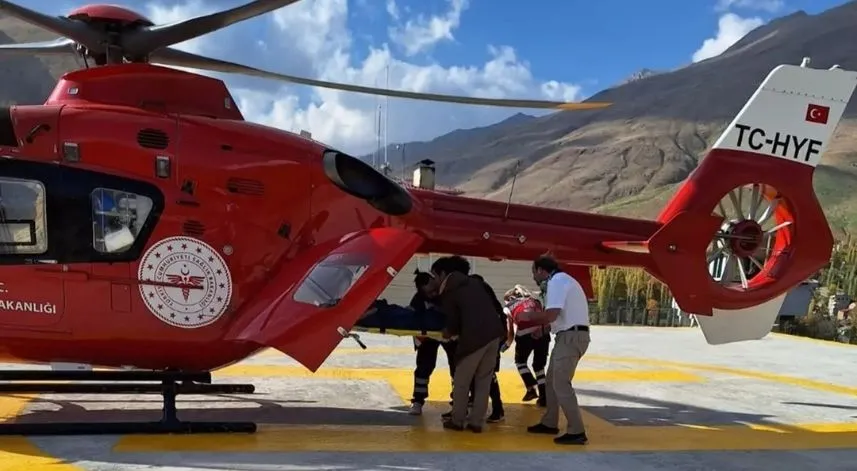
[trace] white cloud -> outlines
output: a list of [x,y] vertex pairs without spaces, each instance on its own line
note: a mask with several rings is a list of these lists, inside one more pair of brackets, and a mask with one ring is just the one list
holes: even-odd
[[[487,46],[485,63],[478,65],[448,65],[424,59],[417,63],[397,57],[386,44],[357,46],[359,38],[350,31],[347,0],[303,0],[265,17],[254,19],[182,45],[183,49],[274,71],[331,81],[384,87],[386,71],[389,66],[389,87],[402,90],[499,98],[530,98],[580,100],[580,86],[553,80],[540,81],[533,77],[528,63],[520,59],[510,46]],[[291,131],[309,130],[316,139],[355,154],[370,153],[376,146],[378,97],[305,87],[233,76],[224,76],[246,119]],[[521,110],[503,108],[435,103],[401,99],[389,99],[388,142],[401,142],[430,139],[455,129],[489,125]],[[408,8],[399,8],[392,0],[387,2],[388,15],[400,18],[396,38],[402,41],[406,51],[425,51],[438,41],[451,40],[453,31],[460,23],[461,12],[467,7],[466,0],[448,0],[448,11],[439,17],[410,19]],[[172,0],[169,7],[149,5],[147,11],[154,22],[159,23],[198,15],[204,7],[206,12],[227,7],[222,0]],[[228,1],[231,7],[244,1]],[[228,41],[222,38],[231,30]],[[524,110],[533,115],[539,111]]]
[[714,37],[706,39],[698,50],[692,56],[693,62],[698,62],[719,55],[742,38],[751,31],[765,23],[762,19],[757,17],[749,18],[743,18],[733,13],[726,13],[719,18],[718,25],[718,30]]
[[386,0],[386,11],[394,21],[399,21],[400,17],[398,7],[395,0]]
[[782,10],[785,6],[784,0],[718,0],[717,4],[715,8],[718,11],[726,11],[731,8],[735,8],[751,10],[760,10],[775,13]]
[[[173,4],[154,3],[147,5],[147,12],[150,19],[157,24],[162,24],[178,22],[194,16],[201,15],[210,14],[217,10],[217,6],[210,3],[206,5],[203,0],[190,0],[185,3]],[[205,38],[195,38],[176,45],[187,52],[200,53],[200,48]]]
[[[408,56],[428,51],[436,44],[442,41],[454,41],[453,30],[459,27],[462,13],[468,6],[468,0],[448,0],[449,8],[445,14],[427,17],[420,15],[415,19],[408,19],[404,25],[397,25],[389,28],[390,37],[395,43],[403,48]],[[389,12],[391,3],[394,9],[390,14],[396,21],[400,17],[393,1],[389,0],[387,6]]]

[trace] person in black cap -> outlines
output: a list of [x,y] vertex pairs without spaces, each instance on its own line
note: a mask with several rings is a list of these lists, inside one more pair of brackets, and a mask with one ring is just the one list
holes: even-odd
[[[409,415],[421,415],[425,401],[429,393],[429,384],[430,378],[436,366],[439,346],[443,348],[446,354],[450,370],[450,377],[454,377],[455,365],[453,361],[456,343],[453,339],[443,342],[427,337],[414,337],[414,341],[416,353],[416,367],[414,374],[413,394],[409,411]],[[429,308],[435,306],[436,298],[436,286],[430,273],[416,270],[414,281],[416,292],[410,302],[410,307],[416,312],[417,316],[423,316]]]

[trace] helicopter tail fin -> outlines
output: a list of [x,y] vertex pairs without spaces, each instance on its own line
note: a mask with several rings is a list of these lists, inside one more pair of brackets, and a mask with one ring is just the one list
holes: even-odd
[[395,228],[374,228],[359,232],[327,244],[320,244],[287,263],[258,297],[257,303],[247,308],[248,312],[262,313],[251,317],[242,315],[226,337],[231,340],[252,342],[280,350],[314,372],[320,367],[355,323],[418,249],[423,239],[415,233]]
[[789,290],[811,276],[829,261],[833,240],[832,235],[813,188],[813,174],[830,142],[857,83],[857,73],[838,69],[811,69],[803,66],[781,65],[771,71],[658,217],[663,226],[644,244],[652,259],[650,271],[668,285],[682,311],[695,314],[708,343],[717,344],[761,338],[769,333]]

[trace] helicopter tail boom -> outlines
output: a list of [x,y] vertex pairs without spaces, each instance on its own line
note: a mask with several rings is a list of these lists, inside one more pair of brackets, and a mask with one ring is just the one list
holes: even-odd
[[809,278],[829,261],[834,239],[813,188],[813,174],[830,142],[857,83],[857,73],[833,68],[828,70],[807,68],[803,66],[781,65],[772,70],[661,213],[657,220],[663,226],[644,244],[651,257],[649,271],[668,285],[679,307],[686,312],[701,315],[697,318],[708,343],[717,344],[762,338],[769,332],[790,289]]

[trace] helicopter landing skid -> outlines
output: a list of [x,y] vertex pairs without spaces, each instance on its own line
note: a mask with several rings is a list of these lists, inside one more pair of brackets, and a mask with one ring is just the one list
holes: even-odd
[[[160,394],[163,399],[163,412],[161,420],[156,422],[134,422],[18,423],[0,422],[0,435],[44,436],[49,435],[112,435],[135,434],[189,434],[212,433],[254,433],[258,427],[252,422],[208,422],[179,420],[177,416],[176,397],[180,394],[206,395],[213,394],[253,394],[256,388],[251,384],[211,384],[211,372],[129,371],[58,371],[36,370],[0,370],[0,395],[10,393],[31,394]],[[76,381],[84,384],[67,383]]]

